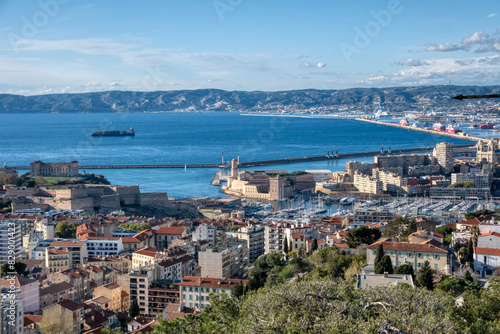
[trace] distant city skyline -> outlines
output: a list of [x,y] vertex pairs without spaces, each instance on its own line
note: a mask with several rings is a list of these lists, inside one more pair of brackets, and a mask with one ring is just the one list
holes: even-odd
[[409,0],[367,1],[306,1],[290,0],[261,1],[239,0],[175,1],[80,1],[59,0],[20,1],[0,1],[0,93],[31,95],[57,93],[74,93],[113,90],[130,90],[145,91],[213,88],[229,90],[257,90],[272,91],[302,89],[339,89],[355,87],[375,87],[433,85],[494,85],[500,83],[500,12],[497,1],[484,0],[480,4],[468,1],[413,1]]

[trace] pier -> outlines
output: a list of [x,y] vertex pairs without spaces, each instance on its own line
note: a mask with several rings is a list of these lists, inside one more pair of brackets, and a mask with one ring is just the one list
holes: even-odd
[[[315,156],[294,157],[288,158],[245,162],[241,162],[237,165],[240,168],[262,166],[297,163],[315,161],[320,161],[353,158],[370,156],[374,156],[382,154],[388,154],[392,155],[399,154],[422,153],[431,152],[434,148],[434,146],[425,147],[404,149],[398,149],[384,152],[378,151],[362,152],[338,154],[331,155],[331,154]],[[95,165],[79,166],[79,169],[83,170],[90,169],[136,169],[159,168],[230,168],[230,162],[225,163],[211,164],[179,164],[129,165]],[[14,169],[25,170],[30,170],[29,166],[13,166]],[[455,147],[470,147],[476,144],[465,144],[463,145],[455,145]],[[472,140],[473,137],[467,137],[457,136],[458,138]],[[377,122],[386,125],[393,125],[388,123]]]
[[424,129],[416,127],[408,126],[404,126],[397,124],[390,123],[373,120],[366,119],[362,118],[357,118],[354,120],[361,121],[376,124],[395,127],[404,129],[418,131],[438,135],[450,137],[458,139],[473,141],[478,142],[481,138],[474,137],[464,132],[460,132],[459,134],[455,134],[444,131],[439,131],[428,129]]

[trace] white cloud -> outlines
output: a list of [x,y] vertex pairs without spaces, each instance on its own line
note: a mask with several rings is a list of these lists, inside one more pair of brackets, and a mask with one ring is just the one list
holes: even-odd
[[487,18],[492,18],[497,16],[499,14],[494,13],[490,13],[492,14],[487,15]]
[[463,38],[460,43],[449,43],[437,44],[435,43],[429,44],[425,50],[429,52],[437,52],[466,51],[471,51],[476,53],[495,52],[500,52],[500,40],[498,28],[495,32],[490,35],[485,33],[482,30],[473,32],[470,36]]
[[401,59],[401,60],[394,62],[394,64],[402,66],[410,66],[410,67],[426,65],[427,63],[417,59]]
[[480,44],[484,42],[485,41],[487,37],[485,36],[484,31],[480,30],[482,31],[475,31],[472,35],[468,37],[463,39],[462,42],[463,44],[468,45]]
[[464,84],[471,84],[484,85],[497,83],[500,79],[500,55],[486,57],[477,57],[459,60],[451,58],[426,60],[422,66],[415,66],[406,68],[393,73],[375,73],[370,75],[361,81],[363,84],[380,86],[399,85],[420,85],[441,84],[446,83],[450,80]]
[[326,66],[326,64],[324,63],[319,62],[316,66],[318,68],[322,68]]
[[434,44],[429,44],[427,48],[426,47],[426,51],[431,52],[448,52],[452,51],[463,50],[463,46],[461,46],[457,44],[445,43],[441,44],[437,44],[433,43]]

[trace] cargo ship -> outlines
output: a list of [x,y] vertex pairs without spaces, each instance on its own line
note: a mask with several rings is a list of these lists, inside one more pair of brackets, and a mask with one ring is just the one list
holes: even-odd
[[444,131],[445,129],[445,125],[444,125],[440,122],[438,122],[433,124],[433,130],[438,131]]
[[131,126],[130,131],[117,130],[105,131],[96,131],[92,132],[91,136],[105,137],[107,136],[111,137],[130,136],[135,136],[135,133],[133,128]]
[[450,123],[446,126],[446,132],[455,134],[460,132],[462,131],[459,126],[458,124]]

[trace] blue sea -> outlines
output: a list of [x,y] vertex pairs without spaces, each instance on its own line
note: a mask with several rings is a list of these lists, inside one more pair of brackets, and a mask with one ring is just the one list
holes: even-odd
[[[82,165],[152,164],[184,164],[217,163],[239,157],[241,161],[248,161],[322,155],[337,149],[339,153],[374,151],[387,148],[398,149],[431,146],[443,141],[462,144],[471,142],[441,136],[352,120],[285,117],[268,117],[250,116],[234,113],[81,113],[77,114],[0,114],[0,161],[4,159],[9,166],[28,166],[30,162],[38,160],[46,162],[64,162],[76,160]],[[142,191],[165,191],[172,197],[180,198],[198,196],[224,196],[217,187],[210,184],[217,169],[192,168],[171,169],[118,169],[88,170],[89,173],[103,174],[115,185],[139,184]],[[289,171],[312,169],[344,170],[346,160],[338,160],[268,166],[264,169],[285,169]],[[92,132],[98,130],[128,130],[131,126],[135,129],[136,137],[91,137]],[[357,160],[373,161],[372,156]]]

